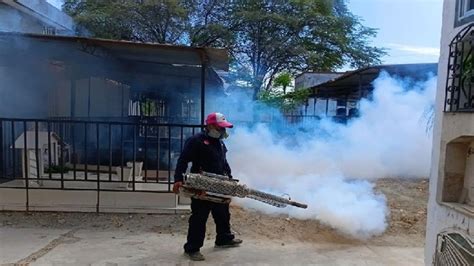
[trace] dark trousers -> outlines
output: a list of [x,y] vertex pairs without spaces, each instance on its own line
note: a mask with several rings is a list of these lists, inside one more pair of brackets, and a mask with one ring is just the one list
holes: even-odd
[[235,236],[231,233],[230,226],[230,219],[229,204],[222,204],[196,199],[191,199],[191,209],[192,213],[189,220],[189,225],[187,238],[187,242],[184,246],[185,252],[190,253],[199,251],[204,242],[206,230],[206,223],[210,212],[211,212],[216,225],[216,232],[217,234],[215,242],[216,245],[220,245],[232,240]]

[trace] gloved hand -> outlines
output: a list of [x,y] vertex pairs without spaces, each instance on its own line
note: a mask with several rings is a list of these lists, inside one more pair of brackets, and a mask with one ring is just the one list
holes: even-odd
[[172,191],[176,194],[179,194],[179,188],[183,186],[183,182],[179,181],[174,183]]

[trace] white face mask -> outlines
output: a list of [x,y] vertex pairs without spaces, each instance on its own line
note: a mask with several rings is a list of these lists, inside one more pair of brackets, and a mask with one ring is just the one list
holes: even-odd
[[223,139],[228,137],[229,135],[226,131],[226,130],[224,127],[222,130],[218,130],[214,128],[208,130],[208,135],[213,138],[219,139]]

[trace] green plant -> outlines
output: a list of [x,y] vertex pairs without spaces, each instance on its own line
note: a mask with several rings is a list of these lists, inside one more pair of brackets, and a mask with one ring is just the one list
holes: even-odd
[[259,97],[259,101],[269,106],[277,108],[283,112],[288,112],[293,110],[305,102],[306,102],[312,90],[306,89],[296,89],[296,90],[285,94],[280,91],[272,91],[274,90],[260,92]]
[[283,94],[286,94],[286,89],[291,86],[292,81],[292,77],[290,73],[286,72],[285,72],[278,75],[273,82],[273,87],[278,88],[276,87],[281,87],[283,90]]
[[474,73],[474,59],[471,53],[464,59],[463,63],[462,76],[463,83],[466,82],[471,82],[470,78]]

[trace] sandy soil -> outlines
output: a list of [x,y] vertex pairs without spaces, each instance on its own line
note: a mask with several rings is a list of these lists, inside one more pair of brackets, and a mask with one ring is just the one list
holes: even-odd
[[[0,225],[7,227],[43,227],[51,229],[68,229],[72,228],[98,230],[118,230],[132,232],[152,232],[158,234],[186,234],[188,214],[107,214],[85,213],[48,213],[0,212]],[[428,181],[424,179],[379,179],[376,183],[376,189],[386,195],[390,209],[390,221],[388,230],[382,235],[362,242],[366,243],[380,245],[423,246],[426,220],[426,208],[428,196]],[[311,242],[318,243],[322,242],[343,243],[360,243],[361,241],[345,236],[325,225],[320,224],[317,220],[303,220],[291,219],[284,216],[274,217],[251,211],[245,210],[237,206],[231,208],[233,229],[239,237],[256,239],[281,241],[283,245],[289,242]],[[208,238],[212,240],[215,232],[213,221],[209,218],[208,229]]]

